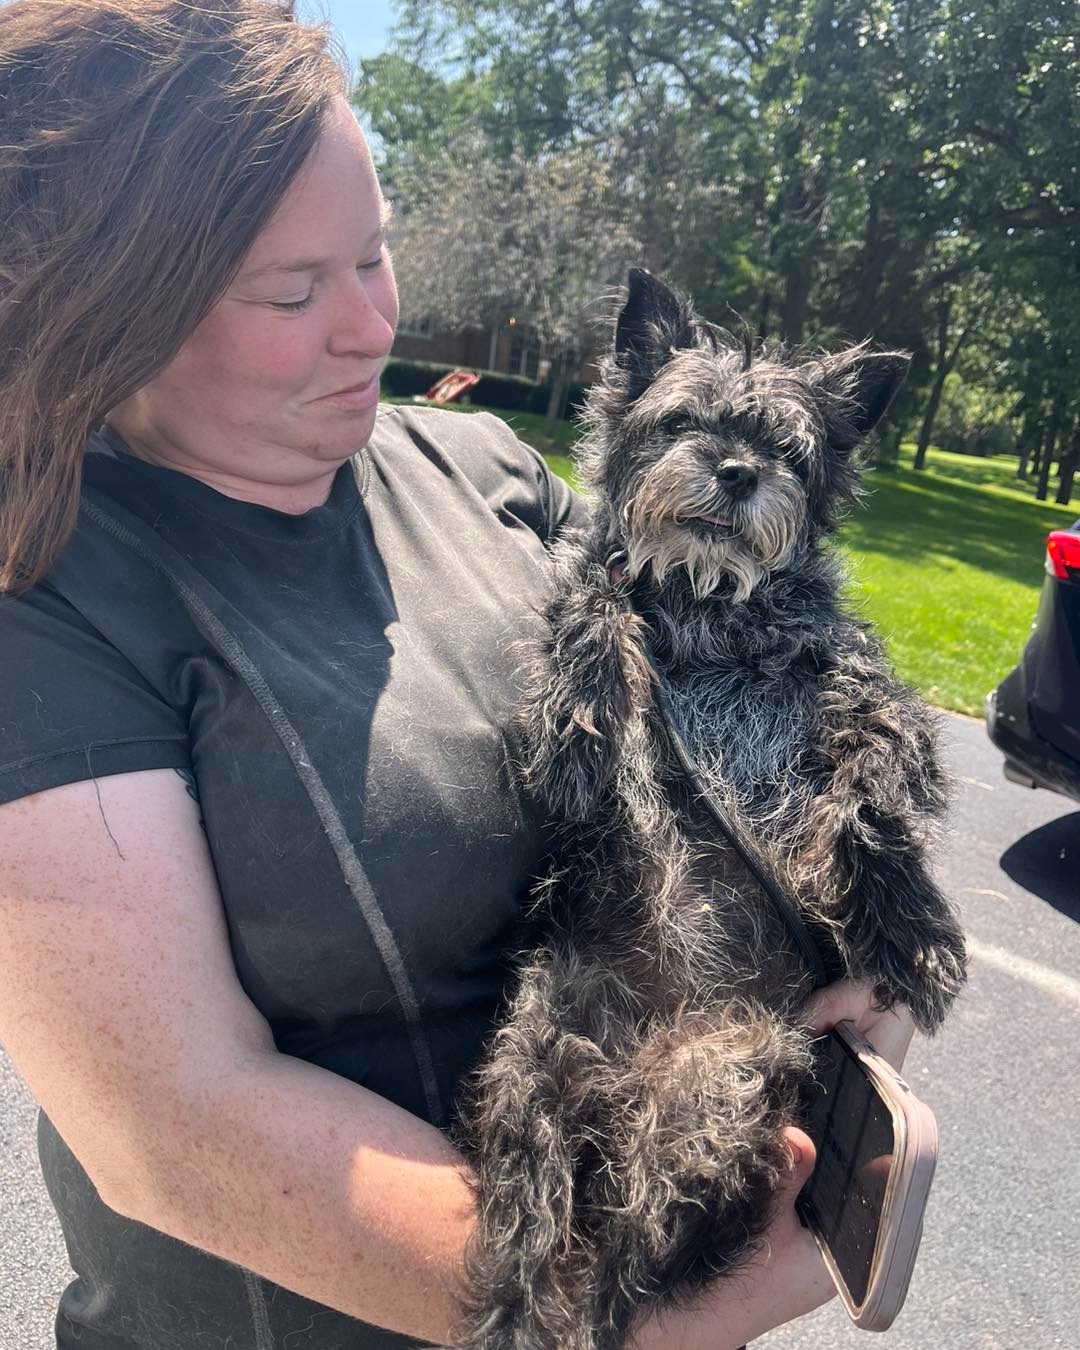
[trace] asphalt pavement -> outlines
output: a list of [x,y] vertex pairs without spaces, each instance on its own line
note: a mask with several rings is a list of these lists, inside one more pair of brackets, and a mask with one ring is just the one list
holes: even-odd
[[[1080,809],[1063,798],[1009,784],[1001,775],[1001,758],[975,720],[946,718],[946,749],[959,785],[946,842],[936,863],[939,877],[962,911],[972,956],[971,982],[945,1029],[932,1042],[915,1042],[904,1075],[937,1115],[941,1151],[922,1246],[905,1309],[883,1340],[894,1350],[1076,1350],[1080,1345]],[[43,1188],[34,1148],[35,1109],[27,1091],[0,1049],[0,1347],[4,1350],[55,1350],[52,1329],[56,1299],[72,1277],[60,1231]],[[754,1343],[758,1350],[854,1350],[866,1340],[835,1303]]]
[[[938,1118],[940,1153],[920,1251],[905,1307],[884,1340],[894,1350],[1078,1350],[1080,1340],[1080,810],[1065,798],[1007,783],[1001,774],[1001,758],[978,721],[950,717],[945,721],[948,762],[959,782],[948,834],[935,871],[961,910],[971,956],[970,982],[945,1028],[931,1041],[916,1039],[905,1066],[905,1077]],[[755,1342],[761,1350],[854,1350],[867,1341],[836,1301],[820,1311]]]

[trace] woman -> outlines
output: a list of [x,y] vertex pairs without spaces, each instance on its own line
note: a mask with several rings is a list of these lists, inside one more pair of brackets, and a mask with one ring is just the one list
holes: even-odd
[[[457,1090],[495,1020],[529,880],[544,853],[541,825],[511,786],[504,733],[514,701],[512,650],[544,598],[544,542],[583,508],[495,418],[376,407],[397,316],[382,194],[324,31],[295,23],[291,5],[253,0],[19,0],[0,10],[0,463],[0,646],[0,1038],[40,1104],[39,1155],[76,1275],[57,1312],[58,1347],[338,1350],[449,1341],[473,1206],[466,1166],[445,1138]],[[731,1347],[825,1301],[829,1282],[791,1204],[814,1161],[808,1139],[792,1130],[793,1166],[763,1256],[738,1284],[720,1282],[700,1306],[643,1324],[636,1346]],[[852,1015],[899,1060],[909,1033],[899,1019],[875,1015],[862,991],[837,987],[812,1012],[819,1026]]]

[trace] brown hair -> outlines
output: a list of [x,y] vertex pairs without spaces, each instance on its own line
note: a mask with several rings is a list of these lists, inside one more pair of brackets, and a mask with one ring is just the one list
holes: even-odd
[[348,92],[347,64],[327,24],[306,27],[295,20],[294,0],[16,0],[0,9],[0,590],[21,591],[49,572],[75,527],[85,442],[93,426],[166,366],[236,275],[244,256],[314,148],[334,96]]

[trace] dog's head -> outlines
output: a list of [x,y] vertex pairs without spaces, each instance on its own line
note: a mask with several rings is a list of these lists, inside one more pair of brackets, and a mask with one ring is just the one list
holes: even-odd
[[632,270],[628,298],[618,318],[614,350],[588,400],[584,415],[591,428],[584,472],[611,512],[613,536],[627,548],[629,574],[636,577],[648,563],[658,583],[674,567],[685,567],[697,598],[710,594],[725,576],[733,579],[735,599],[744,599],[769,572],[784,567],[801,547],[834,528],[844,507],[857,498],[859,469],[853,453],[886,410],[906,374],[910,358],[902,352],[871,352],[865,344],[815,360],[796,360],[752,346],[702,319],[692,307],[646,271]]

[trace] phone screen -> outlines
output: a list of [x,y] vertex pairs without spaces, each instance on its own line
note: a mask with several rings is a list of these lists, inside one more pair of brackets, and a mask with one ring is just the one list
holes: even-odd
[[865,1301],[887,1184],[894,1156],[894,1129],[892,1115],[852,1053],[836,1035],[830,1035],[814,1042],[817,1082],[805,1126],[818,1151],[815,1168],[799,1199],[799,1207],[812,1210],[814,1225],[827,1246],[856,1305]]

